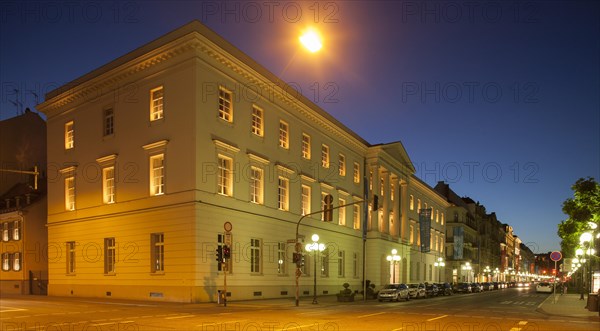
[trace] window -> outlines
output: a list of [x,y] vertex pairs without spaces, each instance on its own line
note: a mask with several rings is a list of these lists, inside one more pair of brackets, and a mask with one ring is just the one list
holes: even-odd
[[420,212],[421,210],[421,206],[422,208],[421,204],[421,200],[419,199],[417,199],[417,211]]
[[260,268],[261,260],[261,243],[260,239],[251,239],[250,252],[250,259],[251,273],[259,273],[261,272]]
[[321,155],[322,167],[327,168],[329,168],[330,162],[329,148],[327,145],[323,144],[322,146]]
[[[225,235],[223,234],[218,234],[217,237],[217,247],[221,247],[225,246]],[[217,265],[217,270],[220,271],[224,271],[223,265],[225,264],[223,263],[218,262]],[[231,258],[228,262],[227,260],[227,268],[226,268],[229,273],[231,273]]]
[[104,274],[111,274],[115,273],[116,253],[115,238],[104,238]]
[[302,144],[301,148],[302,152],[302,157],[305,159],[309,160],[311,157],[311,138],[308,134],[304,133],[303,132],[302,140]]
[[20,240],[21,226],[21,221],[17,220],[13,222],[12,237],[13,240]]
[[353,205],[353,221],[354,229],[360,229],[360,207],[358,204],[354,204],[356,205]]
[[444,225],[444,213],[441,213],[441,220],[440,223],[441,221],[441,225]]
[[75,210],[75,176],[65,177],[65,206],[66,210],[71,211]]
[[354,251],[353,256],[353,276],[354,278],[358,278],[359,277],[358,272],[359,274],[359,268],[358,253],[355,253]]
[[435,219],[436,223],[439,223],[439,209],[437,210],[436,211]]
[[13,270],[16,271],[20,271],[21,269],[21,260],[20,256],[21,256],[20,252],[15,252],[13,255]]
[[70,149],[74,148],[74,123],[75,122],[71,121],[65,124],[65,149]]
[[280,275],[284,275],[286,272],[286,263],[285,265],[286,259],[286,243],[284,242],[278,242],[277,255],[277,273]]
[[164,178],[165,174],[164,169],[164,154],[161,154],[150,157],[150,194],[154,196],[161,195],[165,193],[164,188]]
[[353,171],[353,179],[354,183],[360,183],[360,168],[358,163],[356,162],[354,162]]
[[385,189],[385,178],[381,177],[380,180],[380,196],[383,197],[384,197]]
[[232,93],[220,86],[219,95],[219,109],[218,117],[228,122],[233,122],[233,116],[232,97]]
[[414,197],[415,196],[411,195],[409,197],[409,208],[410,210],[414,210]]
[[5,241],[9,241],[10,238],[9,223],[7,222],[3,223],[2,224],[2,240]]
[[[346,207],[341,207],[342,208],[338,208],[339,224],[340,225],[345,225],[346,213]],[[338,202],[340,207],[341,206],[342,206],[346,204],[346,202],[345,200],[340,198]]]
[[310,213],[311,211],[311,189],[310,187],[306,185],[302,185],[302,190],[301,194],[302,202],[302,209],[301,211],[302,215],[306,215]]
[[283,148],[288,149],[289,147],[289,126],[286,122],[282,121],[280,121],[279,126],[279,146]]
[[[325,208],[325,198],[326,198],[328,194],[324,192],[321,192],[321,201],[320,210],[324,210]],[[323,221],[325,220],[324,216],[325,214],[323,211],[321,214],[321,221]]]
[[279,177],[278,182],[278,208],[281,210],[288,210],[289,208],[289,181],[287,178]]
[[151,272],[154,273],[160,272],[164,272],[164,233],[152,233],[151,236]]
[[338,166],[339,168],[339,175],[341,176],[345,176],[346,174],[346,159],[344,154],[339,154]]
[[108,136],[114,134],[114,112],[112,108],[108,109],[104,109],[103,133],[104,136]]
[[218,158],[218,193],[223,195],[232,196],[233,191],[232,164],[232,159],[219,155]]
[[9,271],[11,266],[10,263],[10,254],[8,253],[2,253],[2,270],[5,271]]
[[371,169],[369,172],[369,179],[368,177],[369,183],[369,189],[372,193],[373,189],[373,172]]
[[263,203],[263,170],[256,167],[251,167],[250,181],[251,197],[250,201],[254,203],[261,204]]
[[74,274],[76,270],[76,243],[73,241],[71,241],[66,243],[66,253],[67,251],[66,260],[66,273],[69,274]]
[[320,251],[321,263],[321,276],[324,277],[329,277],[329,250],[330,249],[326,248],[322,251]]
[[257,135],[259,136],[263,136],[264,132],[263,127],[264,123],[263,118],[263,110],[255,106],[253,106],[252,115],[252,133]]
[[392,180],[390,183],[390,199],[392,202],[395,198],[395,184]]
[[164,117],[163,106],[163,87],[161,86],[150,91],[150,120],[153,121],[161,119]]
[[414,229],[414,225],[412,224],[410,224],[409,229],[409,240],[410,244],[414,244],[414,234],[415,236]]
[[110,204],[115,202],[115,184],[114,171],[114,167],[111,166],[103,169],[103,200],[105,204]]
[[345,275],[345,252],[341,250],[339,251],[338,252],[338,277],[344,277]]

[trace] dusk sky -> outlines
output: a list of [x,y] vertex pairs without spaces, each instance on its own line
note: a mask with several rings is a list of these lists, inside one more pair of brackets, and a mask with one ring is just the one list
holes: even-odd
[[[416,175],[433,187],[439,181],[447,181],[456,193],[480,202],[500,220],[513,226],[516,234],[536,253],[558,250],[557,224],[566,217],[561,210],[562,202],[573,195],[570,187],[578,178],[590,176],[600,180],[600,3],[595,1],[485,2],[461,1],[303,1],[299,2],[241,1],[108,1],[74,2],[4,1],[0,4],[0,80],[2,84],[0,110],[0,120],[15,116],[18,110],[42,102],[45,93],[71,81],[195,19],[201,21],[372,144],[402,141],[417,170]],[[298,36],[309,25],[321,30],[324,40],[322,51],[311,55],[299,47]]]

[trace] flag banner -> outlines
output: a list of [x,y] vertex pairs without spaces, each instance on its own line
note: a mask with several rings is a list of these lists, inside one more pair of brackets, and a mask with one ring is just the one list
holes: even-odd
[[453,258],[456,260],[464,259],[463,258],[464,234],[464,230],[462,226],[456,226],[458,227],[454,227],[453,233],[454,239],[454,251]]
[[430,239],[431,217],[432,209],[420,209],[419,213],[420,233],[421,248],[421,252],[430,252]]

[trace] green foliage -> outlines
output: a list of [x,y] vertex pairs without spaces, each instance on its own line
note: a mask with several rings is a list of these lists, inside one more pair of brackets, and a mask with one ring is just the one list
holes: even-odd
[[569,218],[558,225],[558,234],[561,239],[561,249],[563,254],[569,257],[573,257],[576,249],[579,245],[579,238],[582,233],[589,229],[588,222],[600,223],[600,185],[596,182],[594,178],[579,178],[571,188],[574,193],[574,197],[568,199],[563,203],[562,208],[563,211]]

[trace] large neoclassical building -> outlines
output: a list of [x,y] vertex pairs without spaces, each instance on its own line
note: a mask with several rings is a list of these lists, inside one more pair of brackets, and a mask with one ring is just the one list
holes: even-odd
[[[325,222],[321,212],[304,217],[299,227],[299,236],[305,245],[314,233],[327,248],[320,252],[306,252],[300,280],[300,296],[313,295],[313,275],[318,274],[318,295],[337,293],[346,282],[359,291],[364,278],[379,286],[391,282],[431,282],[440,280],[445,272],[434,265],[438,258],[444,255],[446,200],[419,179],[401,142],[372,145],[302,95],[290,95],[288,85],[196,20],[101,67],[48,94],[38,108],[48,116],[48,240],[58,252],[49,261],[49,295],[109,297],[190,302],[215,301],[226,274],[229,299],[294,297],[296,265],[292,260],[296,226],[302,216],[322,210],[326,197],[333,197],[333,206],[349,205],[333,211],[333,221]],[[232,255],[225,266],[215,260],[215,248],[230,243]],[[386,260],[393,248],[401,258],[397,263]],[[431,210],[426,223],[419,219],[420,209]],[[226,222],[231,224],[230,235],[223,229]],[[378,209],[373,209],[373,196],[377,195]]]

